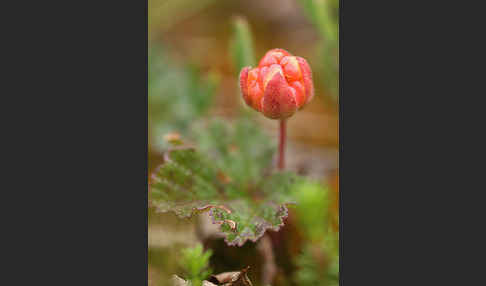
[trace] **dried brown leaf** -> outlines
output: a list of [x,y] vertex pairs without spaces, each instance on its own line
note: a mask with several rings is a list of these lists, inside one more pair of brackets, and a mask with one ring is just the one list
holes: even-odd
[[215,283],[217,284],[215,285],[230,286],[252,286],[252,284],[250,280],[247,275],[247,272],[249,268],[249,266],[248,266],[240,271],[226,272],[215,275],[212,275],[209,280],[210,282]]

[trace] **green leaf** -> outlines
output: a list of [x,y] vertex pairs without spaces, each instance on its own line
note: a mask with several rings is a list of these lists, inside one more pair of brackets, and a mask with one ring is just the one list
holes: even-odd
[[233,37],[231,43],[231,49],[235,67],[236,67],[238,74],[243,67],[250,66],[255,66],[256,63],[252,36],[248,23],[244,18],[240,17],[236,17],[233,21]]
[[218,189],[222,187],[217,181],[213,181],[217,176],[217,171],[210,167],[210,163],[193,149],[177,149],[169,152],[170,156],[166,156],[166,162],[158,168],[151,178],[150,190],[151,198],[151,203],[161,212],[165,212],[172,211],[180,217],[190,217],[198,210],[202,210],[212,205],[217,204],[219,195]]
[[273,155],[276,149],[275,144],[271,142],[269,137],[264,134],[259,126],[251,119],[246,116],[235,121],[234,124],[229,124],[227,119],[214,119],[206,123],[202,122],[194,126],[193,130],[194,138],[198,145],[200,151],[210,156],[214,164],[228,176],[232,181],[243,189],[249,189],[256,188],[263,175],[271,165]]
[[159,167],[151,179],[150,188],[150,202],[160,212],[172,211],[181,218],[189,217],[203,211],[209,210],[214,223],[220,225],[227,244],[241,246],[248,240],[255,241],[259,238],[269,229],[278,231],[283,224],[283,220],[287,215],[287,205],[294,203],[292,196],[293,189],[301,183],[303,179],[292,173],[286,172],[280,172],[264,175],[264,169],[270,167],[272,150],[269,146],[268,139],[262,134],[249,122],[244,120],[236,123],[234,128],[217,121],[210,123],[209,132],[201,138],[201,151],[197,151],[193,148],[176,148],[168,152],[164,164]]
[[209,249],[203,252],[203,248],[201,244],[197,244],[196,246],[190,248],[186,248],[182,250],[180,260],[180,264],[184,270],[186,278],[191,281],[192,285],[201,285],[202,281],[211,275],[212,271],[209,267],[209,260],[213,252]]
[[[235,198],[226,202],[219,202],[232,212],[229,212],[222,208],[211,208],[210,215],[213,219],[213,223],[222,223],[221,229],[226,235],[225,240],[228,245],[235,245],[242,246],[248,240],[255,242],[269,229],[277,232],[284,223],[283,219],[288,216],[288,212],[287,205],[296,203],[291,196],[291,190],[300,183],[300,178],[294,174],[289,172],[282,173],[278,172],[266,178],[262,188],[262,193],[258,196],[249,199],[245,197],[241,198]],[[231,222],[235,222],[235,228],[232,228]]]

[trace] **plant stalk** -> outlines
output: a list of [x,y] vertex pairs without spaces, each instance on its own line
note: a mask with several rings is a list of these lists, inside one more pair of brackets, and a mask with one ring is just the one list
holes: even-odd
[[279,139],[279,146],[278,165],[278,169],[282,171],[285,167],[285,155],[286,135],[286,119],[282,119],[280,120]]
[[271,238],[266,232],[257,244],[257,249],[262,257],[263,258],[262,281],[262,285],[271,285],[273,282],[277,273],[277,268],[273,246]]

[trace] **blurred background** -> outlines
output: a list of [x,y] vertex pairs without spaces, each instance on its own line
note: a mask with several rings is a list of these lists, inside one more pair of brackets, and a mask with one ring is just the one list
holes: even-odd
[[[149,174],[163,161],[163,153],[167,148],[165,136],[176,133],[190,138],[196,124],[215,117],[230,121],[244,114],[253,118],[276,147],[278,132],[278,121],[268,119],[244,106],[238,86],[238,74],[242,67],[250,64],[254,66],[269,49],[282,48],[293,54],[306,58],[312,68],[316,97],[304,108],[288,120],[287,169],[322,182],[326,193],[323,197],[311,188],[305,194],[309,200],[295,210],[295,223],[286,225],[282,231],[294,248],[287,246],[283,252],[289,255],[280,258],[279,273],[274,285],[337,285],[338,267],[337,247],[334,242],[334,250],[329,248],[328,225],[338,233],[337,221],[338,211],[338,152],[339,148],[338,39],[339,0],[331,0],[148,0],[149,64]],[[242,248],[230,248],[216,241],[209,244],[203,241],[205,230],[200,227],[204,222],[204,216],[181,220],[171,213],[155,213],[153,208],[149,207],[149,285],[169,285],[168,280],[173,273],[182,276],[183,268],[178,261],[183,250],[202,241],[206,250],[210,244],[213,254],[210,261],[213,272],[234,271],[252,263],[249,275],[254,285],[260,285],[261,273],[259,262],[243,256],[243,252],[252,253],[256,245],[249,242]],[[324,232],[315,231],[320,220],[327,220]],[[325,245],[317,250],[308,250],[307,245]],[[307,208],[318,209],[317,213],[303,212]],[[338,234],[333,233],[331,237],[337,241]]]

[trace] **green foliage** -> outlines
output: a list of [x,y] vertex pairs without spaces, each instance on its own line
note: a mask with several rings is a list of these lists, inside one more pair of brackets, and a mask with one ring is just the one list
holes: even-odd
[[302,7],[321,35],[320,52],[320,63],[313,63],[314,65],[319,67],[322,75],[321,79],[326,85],[330,93],[335,96],[338,97],[339,75],[339,65],[338,61],[339,43],[339,0],[300,0]]
[[299,285],[321,285],[326,279],[321,270],[315,262],[312,256],[310,251],[307,249],[296,258],[296,264],[299,269],[295,274],[295,279]]
[[[249,24],[245,18],[241,17],[235,17],[232,22],[233,28],[233,33],[230,42],[230,50],[236,76],[240,73],[243,68],[249,66],[254,67],[257,65],[257,61],[255,57],[253,37]],[[239,111],[242,116],[246,116],[249,117],[254,116],[259,113],[250,108],[241,100],[240,110]],[[238,80],[235,83],[235,88],[238,94],[241,92],[239,87]]]
[[210,156],[215,166],[220,170],[224,170],[224,173],[237,185],[246,190],[258,187],[256,185],[261,178],[266,169],[270,166],[273,155],[275,151],[275,147],[261,129],[254,121],[247,117],[242,117],[230,125],[225,121],[221,119],[214,119],[207,123],[198,124],[194,126],[193,132],[200,151]]
[[301,3],[305,11],[316,26],[323,37],[328,41],[333,42],[338,39],[338,28],[339,16],[337,12],[338,10],[338,0],[300,0]]
[[181,254],[180,260],[180,264],[183,269],[185,273],[185,278],[190,281],[192,285],[202,285],[202,281],[212,274],[212,270],[209,268],[209,260],[213,252],[210,250],[203,251],[203,248],[201,244],[197,244],[195,247],[183,249]]
[[295,189],[294,196],[299,203],[296,209],[297,217],[300,225],[306,233],[306,235],[310,240],[315,241],[322,239],[328,231],[328,214],[327,210],[329,209],[329,189],[315,182],[306,181],[306,182]]
[[295,188],[293,194],[298,203],[296,207],[296,211],[298,223],[302,229],[306,238],[309,242],[305,247],[302,253],[296,257],[295,262],[298,268],[294,278],[298,285],[339,285],[339,242],[338,233],[334,232],[330,226],[329,206],[330,202],[329,198],[330,190],[327,186],[323,186],[314,182],[307,181]]
[[328,265],[324,267],[322,261],[319,261],[325,251],[318,249],[313,249],[310,247],[306,247],[302,254],[296,257],[296,264],[299,269],[295,274],[294,278],[298,285],[303,286],[339,286],[339,257],[332,257]]
[[242,119],[233,125],[225,124],[220,121],[214,121],[209,124],[207,133],[202,133],[198,136],[201,148],[196,151],[194,148],[176,148],[167,153],[165,164],[161,165],[152,177],[150,195],[151,203],[158,211],[163,212],[171,211],[180,217],[189,217],[199,212],[209,209],[214,223],[219,224],[228,244],[241,246],[248,240],[255,241],[264,234],[267,229],[277,231],[283,224],[283,220],[287,215],[287,205],[295,202],[292,198],[292,192],[295,187],[301,184],[303,179],[292,173],[286,172],[269,173],[264,170],[270,166],[273,151],[268,139],[247,119]]
[[233,37],[231,43],[231,50],[237,73],[239,73],[243,67],[256,65],[255,55],[253,45],[253,41],[251,31],[248,22],[244,18],[238,17],[233,20]]
[[[284,224],[283,220],[288,214],[287,205],[295,203],[290,193],[293,188],[300,183],[302,179],[289,172],[276,172],[269,177],[264,179],[264,183],[262,184],[261,193],[257,194],[252,197],[245,195],[241,197],[236,197],[220,203],[231,210],[230,214],[224,208],[212,208],[210,213],[215,223],[223,222],[221,229],[226,235],[225,241],[230,245],[235,245],[242,246],[248,240],[255,241],[261,237],[267,229],[278,231]],[[232,230],[231,221],[236,222],[236,228]]]
[[149,137],[159,150],[164,150],[167,146],[161,138],[162,135],[167,133],[176,131],[185,135],[192,122],[206,114],[212,103],[212,99],[216,89],[219,79],[217,75],[211,74],[204,78],[197,68],[190,66],[181,66],[171,61],[165,48],[161,46],[156,47],[152,47],[149,51],[148,94],[148,109]]

